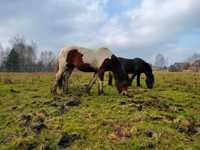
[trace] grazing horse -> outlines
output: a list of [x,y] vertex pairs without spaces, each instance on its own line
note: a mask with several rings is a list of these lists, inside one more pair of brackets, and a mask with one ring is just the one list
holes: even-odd
[[127,95],[128,83],[128,75],[116,56],[108,49],[106,48],[90,49],[81,47],[77,47],[73,46],[75,47],[65,47],[60,50],[57,59],[57,69],[56,78],[53,83],[51,90],[52,94],[56,94],[56,90],[58,85],[63,90],[63,94],[68,92],[68,85],[69,85],[68,81],[73,69],[77,69],[84,72],[94,72],[94,76],[86,88],[86,92],[89,92],[98,77],[98,94],[100,95],[104,94],[103,89],[103,85],[104,75],[105,71],[111,71],[114,75],[116,86],[118,92],[124,95]]
[[[149,89],[152,89],[154,84],[154,74],[153,76],[151,65],[146,62],[140,58],[130,59],[129,59],[118,57],[118,58],[120,62],[124,67],[126,71],[128,74],[132,74],[132,75],[129,81],[129,85],[131,85],[132,82],[136,75],[137,77],[137,86],[140,86],[140,76],[143,72],[146,76],[146,84]],[[112,85],[112,73],[109,73],[109,77],[108,84],[111,85]]]

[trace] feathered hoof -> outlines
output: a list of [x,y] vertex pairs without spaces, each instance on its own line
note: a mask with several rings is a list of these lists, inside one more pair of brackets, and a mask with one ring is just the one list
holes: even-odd
[[57,93],[55,89],[51,89],[51,95],[53,96],[57,95]]
[[104,96],[106,94],[102,91],[99,91],[98,94],[100,96]]
[[86,93],[90,93],[90,89],[88,85],[84,85],[84,90]]

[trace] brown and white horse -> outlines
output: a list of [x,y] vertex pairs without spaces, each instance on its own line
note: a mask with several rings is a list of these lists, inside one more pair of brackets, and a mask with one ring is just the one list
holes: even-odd
[[98,77],[98,94],[101,95],[104,93],[103,90],[103,85],[104,75],[105,71],[112,71],[114,75],[116,86],[118,92],[124,95],[127,95],[128,81],[128,75],[116,56],[108,49],[107,48],[91,49],[80,47],[65,47],[60,50],[60,51],[57,58],[57,69],[56,78],[53,83],[51,90],[52,94],[56,94],[56,92],[57,86],[62,87],[63,92],[65,95],[68,91],[68,87],[69,85],[68,81],[71,74],[74,68],[76,68],[81,71],[86,72],[94,72],[94,76],[86,88],[86,91],[89,92]]

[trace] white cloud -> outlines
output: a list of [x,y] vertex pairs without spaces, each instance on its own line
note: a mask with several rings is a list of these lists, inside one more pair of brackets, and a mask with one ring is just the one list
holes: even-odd
[[200,14],[200,0],[143,0],[138,8],[129,10],[112,18],[104,27],[102,31],[104,34],[105,43],[112,46],[127,48],[138,49],[149,48],[157,46],[161,44],[168,44],[177,40],[177,37],[183,32],[188,32],[186,31],[200,26],[200,22],[198,18]]
[[[125,56],[133,57],[144,56],[149,57],[161,51],[172,54],[169,50],[171,47],[173,52],[176,52],[176,44],[182,34],[190,33],[198,30],[200,33],[200,22],[199,18],[200,14],[200,0],[137,0],[137,5],[132,4],[136,1],[128,0],[84,0],[80,1],[68,0],[48,0],[44,1],[38,0],[22,0],[18,1],[6,0],[1,2],[0,9],[0,40],[3,44],[17,34],[21,34],[30,40],[35,40],[39,45],[39,47],[55,50],[65,45],[78,45],[92,47],[107,46],[111,48],[118,54]],[[123,6],[123,8],[118,12],[111,13],[111,9],[115,9],[116,4]],[[185,54],[187,52],[179,52]]]
[[106,14],[104,11],[104,7],[108,0],[99,0],[95,1],[91,0],[78,1],[70,0],[57,0],[59,1],[49,0],[45,1],[45,3],[38,0],[31,1],[21,0],[20,2],[16,1],[3,1],[0,6],[0,41],[5,44],[7,40],[11,38],[17,34],[21,34],[25,36],[28,40],[34,40],[40,44],[39,47],[53,49],[57,49],[62,46],[66,44],[80,44],[87,45],[91,39],[94,43],[94,38],[96,30],[100,28],[106,19]]

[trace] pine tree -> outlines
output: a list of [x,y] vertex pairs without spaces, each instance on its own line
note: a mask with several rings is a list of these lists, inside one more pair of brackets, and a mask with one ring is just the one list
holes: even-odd
[[13,71],[14,72],[19,71],[19,54],[14,50],[16,49],[12,49],[9,54],[6,61],[6,69],[9,71]]

